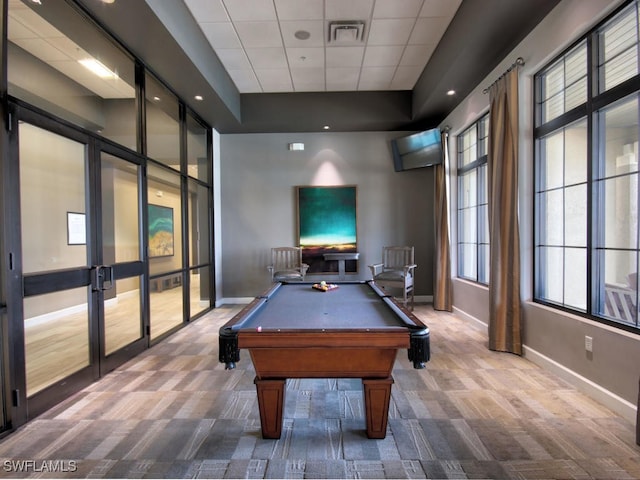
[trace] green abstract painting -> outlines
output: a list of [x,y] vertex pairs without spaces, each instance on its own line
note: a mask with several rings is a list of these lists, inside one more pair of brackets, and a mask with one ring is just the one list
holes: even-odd
[[333,186],[325,187],[297,187],[299,244],[303,249],[303,261],[310,265],[309,273],[327,271],[327,265],[323,258],[324,253],[357,252],[356,186]]
[[150,204],[149,203],[148,208],[149,236],[149,256],[153,257],[170,256],[174,255],[174,231],[173,208]]

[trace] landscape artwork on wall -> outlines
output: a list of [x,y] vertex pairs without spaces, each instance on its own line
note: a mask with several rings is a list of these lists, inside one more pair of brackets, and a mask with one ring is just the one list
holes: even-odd
[[149,257],[157,257],[170,256],[174,255],[174,230],[173,209],[169,207],[149,204],[148,209],[149,235]]
[[[297,188],[297,196],[299,244],[302,248],[303,262],[309,265],[308,273],[334,273],[338,271],[337,261],[324,261],[324,253],[346,253],[357,252],[356,186],[301,186]],[[348,259],[345,263],[345,273],[357,273],[357,261]]]

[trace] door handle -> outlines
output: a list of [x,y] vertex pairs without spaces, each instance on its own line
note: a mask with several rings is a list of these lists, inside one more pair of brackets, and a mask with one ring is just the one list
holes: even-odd
[[113,287],[114,275],[113,270],[113,266],[100,265],[92,267],[92,289],[94,292],[98,291],[102,291],[109,290]]
[[102,290],[110,290],[113,288],[114,276],[114,271],[113,266],[102,266],[102,270],[104,273],[102,284]]

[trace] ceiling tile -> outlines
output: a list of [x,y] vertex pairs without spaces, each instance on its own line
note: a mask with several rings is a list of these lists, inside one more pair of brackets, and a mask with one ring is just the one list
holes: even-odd
[[373,18],[415,18],[419,13],[422,6],[423,0],[376,0],[373,14]]
[[14,43],[23,49],[40,59],[46,62],[65,60],[67,61],[71,59],[69,57],[50,43],[43,39],[26,38],[24,39],[15,39]]
[[277,22],[236,22],[236,29],[244,48],[277,47],[282,46],[281,34]]
[[37,37],[48,38],[54,36],[63,36],[62,33],[41,17],[35,12],[26,6],[24,9],[15,9],[12,13],[12,17],[26,28],[30,30],[34,33],[33,37]]
[[442,17],[427,17],[418,19],[409,40],[409,44],[437,44],[440,40],[449,23],[449,19]]
[[326,49],[326,67],[361,67],[364,51],[364,47],[335,47]]
[[187,6],[198,23],[207,22],[225,22],[230,20],[225,8],[221,0],[184,0]]
[[231,18],[234,22],[249,21],[274,21],[277,19],[275,9],[272,0],[224,0],[224,4]]
[[360,68],[326,68],[326,87],[328,91],[340,91],[357,90],[357,88],[360,72]]
[[30,29],[23,25],[21,22],[17,21],[13,15],[8,16],[8,28],[7,26],[9,36],[13,39],[32,38],[36,38],[39,36]]
[[368,45],[402,45],[406,44],[408,40],[415,22],[415,19],[373,19],[368,37]]
[[[226,69],[234,72],[233,79],[241,93],[252,91],[286,91],[287,85],[296,91],[328,91],[366,89],[412,89],[462,0],[184,0]],[[364,40],[341,45],[327,42],[328,23],[332,20],[356,20],[365,22]],[[309,33],[309,39],[296,38],[295,33],[302,30]],[[389,67],[396,69],[391,82]],[[319,77],[317,69],[328,69]],[[259,70],[251,75],[246,75],[250,69]]]
[[430,44],[426,45],[407,45],[405,48],[401,59],[398,65],[407,66],[422,66],[426,65],[437,45],[438,44]]
[[323,91],[325,87],[324,68],[320,67],[321,68],[305,68],[301,69],[291,68],[291,76],[293,81],[294,89],[297,91]]
[[280,21],[287,20],[322,20],[324,17],[324,0],[275,0],[275,3],[277,15]]
[[292,89],[291,77],[288,69],[255,69],[256,75],[261,86],[264,92],[274,92],[291,91]]
[[351,0],[347,1],[343,0],[325,0],[325,19],[330,20],[367,20],[372,16],[373,0]]
[[441,17],[449,17],[449,19],[453,18],[460,5],[463,0],[424,0],[424,3],[419,15],[421,17],[432,17],[436,16]]
[[246,52],[250,62],[254,69],[284,69],[288,68],[287,59],[283,48],[247,48]]
[[287,48],[286,52],[290,68],[292,69],[324,67],[325,61],[324,49],[319,47],[315,48]]
[[246,93],[258,93],[263,92],[253,70],[251,69],[244,69],[242,70],[227,70],[230,76],[239,92]]
[[415,85],[423,70],[423,68],[418,66],[399,66],[396,71],[391,83],[391,88],[395,90],[411,90]]
[[227,70],[244,70],[252,68],[250,63],[244,50],[242,49],[217,49],[216,53],[223,64]]
[[365,54],[363,62],[363,67],[394,66],[398,64],[402,56],[405,47],[401,45],[395,46],[370,46],[366,48]]
[[360,78],[358,86],[358,90],[384,90],[388,89],[395,72],[395,67],[364,67],[361,71]]
[[200,26],[205,36],[214,49],[223,48],[241,48],[241,44],[237,34],[232,24],[229,22],[223,23],[218,22],[214,23],[202,23]]
[[[323,46],[325,43],[326,32],[325,34],[325,23],[321,20],[313,20],[309,21],[284,21],[279,23],[282,31],[282,36],[285,46],[290,47],[306,47]],[[295,37],[295,33],[300,30],[309,32],[310,36],[307,40],[301,40]]]
[[51,37],[47,38],[48,43],[49,43],[59,50],[65,53],[67,57],[76,60],[80,60],[91,56],[88,52],[78,46],[77,44],[67,37]]

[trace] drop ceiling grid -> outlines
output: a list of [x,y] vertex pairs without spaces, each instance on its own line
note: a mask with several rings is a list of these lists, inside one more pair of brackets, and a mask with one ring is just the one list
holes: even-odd
[[[462,0],[184,0],[195,19],[241,93],[312,91],[394,90],[412,89]],[[328,25],[331,20],[361,20],[365,22],[364,41],[342,46],[334,46],[327,42]],[[293,36],[300,29],[310,33],[309,39],[301,40]]]
[[135,94],[134,88],[118,77],[105,79],[99,77],[80,64],[79,60],[93,58],[90,54],[42,18],[38,13],[17,0],[11,0],[9,4],[7,34],[9,41],[78,83],[103,98],[133,98]]

